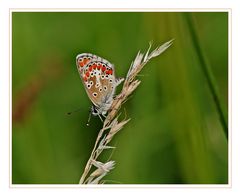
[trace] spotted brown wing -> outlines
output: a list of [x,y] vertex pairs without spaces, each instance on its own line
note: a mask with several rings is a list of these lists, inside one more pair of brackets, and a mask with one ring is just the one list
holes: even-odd
[[113,93],[114,95],[115,85],[114,87],[115,77],[112,68],[102,61],[101,61],[94,60],[89,63],[87,68],[83,71],[83,82],[87,93],[89,98],[95,106],[100,107],[104,104],[108,102],[109,99],[112,99]]
[[94,59],[98,60],[96,59],[100,58],[96,55],[89,53],[83,53],[78,55],[77,54],[76,61],[77,68],[81,77],[81,74],[86,67],[86,65]]
[[115,81],[114,66],[106,60],[102,58],[92,54],[84,53],[85,54],[78,55],[77,58],[77,62],[79,73],[87,93],[89,98],[95,106],[100,107],[111,100],[115,91],[115,86],[116,88]]

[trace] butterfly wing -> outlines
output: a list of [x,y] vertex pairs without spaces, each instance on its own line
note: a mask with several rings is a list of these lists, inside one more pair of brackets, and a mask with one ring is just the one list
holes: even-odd
[[76,63],[78,71],[81,77],[81,74],[86,67],[87,64],[94,59],[98,59],[99,57],[93,54],[89,53],[84,53],[77,55],[76,59]]
[[111,102],[116,87],[115,82],[116,80],[114,70],[114,66],[106,60],[102,58],[92,54],[84,53],[85,54],[78,55],[77,58],[77,65],[79,73],[87,93],[89,98],[96,107],[100,108],[104,106],[104,104]]

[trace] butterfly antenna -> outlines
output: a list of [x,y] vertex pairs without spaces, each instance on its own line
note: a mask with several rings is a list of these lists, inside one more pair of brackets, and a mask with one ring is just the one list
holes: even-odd
[[70,112],[65,113],[68,115],[72,115],[71,114],[79,111],[80,110],[82,109],[78,109]]
[[92,111],[90,111],[89,114],[88,120],[86,125],[89,126],[90,124],[89,125],[92,114]]

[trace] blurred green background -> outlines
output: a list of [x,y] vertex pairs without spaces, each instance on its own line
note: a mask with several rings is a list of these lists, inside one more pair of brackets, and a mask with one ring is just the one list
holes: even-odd
[[[146,51],[149,41],[153,40],[154,47],[174,38],[174,43],[165,53],[149,62],[139,76],[142,83],[125,105],[126,115],[132,120],[118,134],[112,142],[117,148],[112,152],[106,152],[102,160],[110,158],[116,161],[116,167],[105,179],[105,183],[128,184],[223,184],[228,183],[228,144],[226,134],[227,115],[228,99],[228,12],[171,13],[167,12],[160,13],[154,12],[145,13],[131,12],[114,13],[64,12],[12,12],[12,19],[12,184],[74,184],[78,182],[89,156],[102,123],[97,117],[93,118],[89,127],[86,124],[91,104],[87,96],[78,74],[75,64],[75,58],[77,54],[85,52],[93,53],[107,59],[115,65],[117,76],[124,77],[131,63],[139,50]],[[78,109],[81,110],[69,116],[65,113]]]

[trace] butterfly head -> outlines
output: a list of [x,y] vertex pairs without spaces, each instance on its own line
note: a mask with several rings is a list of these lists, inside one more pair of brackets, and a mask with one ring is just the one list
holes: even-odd
[[91,108],[91,111],[92,115],[96,116],[100,115],[99,109],[97,107],[93,105]]

